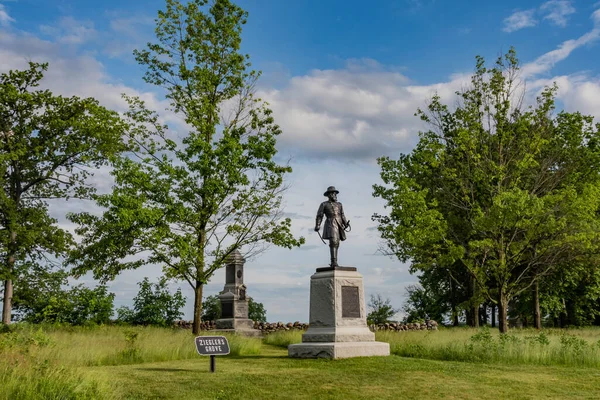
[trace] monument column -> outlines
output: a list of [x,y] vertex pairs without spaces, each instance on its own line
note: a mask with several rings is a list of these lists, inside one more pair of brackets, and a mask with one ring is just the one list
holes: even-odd
[[261,332],[254,328],[254,322],[248,318],[248,300],[246,294],[246,287],[243,282],[243,269],[245,260],[237,249],[227,258],[226,273],[226,282],[223,289],[218,296],[221,303],[221,318],[216,321],[216,331],[237,333],[249,336],[260,336]]

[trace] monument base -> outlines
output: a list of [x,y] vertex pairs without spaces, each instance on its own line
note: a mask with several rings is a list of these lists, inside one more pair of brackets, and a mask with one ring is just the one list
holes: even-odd
[[312,342],[371,342],[375,340],[375,334],[369,330],[366,326],[349,326],[327,327],[315,327],[309,326],[308,330],[302,335],[302,343]]
[[221,319],[216,321],[216,329],[213,331],[216,333],[232,333],[247,336],[258,337],[262,337],[262,333],[259,329],[254,329],[254,323],[251,319],[229,318]]
[[371,356],[390,356],[390,347],[388,343],[375,341],[375,334],[368,329],[366,321],[366,311],[362,276],[352,267],[318,268],[316,273],[311,276],[310,297],[310,315],[309,328],[302,336],[302,343],[288,346],[288,357],[303,358],[345,358]]
[[369,342],[321,342],[293,344],[288,346],[288,356],[295,358],[324,358],[337,359],[358,357],[379,356],[390,356],[390,348],[389,343],[371,341]]

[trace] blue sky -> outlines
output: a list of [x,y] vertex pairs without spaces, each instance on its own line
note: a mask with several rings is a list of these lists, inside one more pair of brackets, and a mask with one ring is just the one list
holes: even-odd
[[[422,125],[413,115],[437,91],[448,104],[453,102],[452,94],[467,82],[477,54],[491,61],[511,46],[516,47],[529,96],[555,81],[559,84],[558,104],[570,111],[577,110],[600,118],[600,2],[559,0],[543,1],[504,1],[380,0],[372,4],[351,0],[241,0],[237,3],[250,13],[243,32],[243,50],[250,55],[254,67],[265,72],[259,84],[259,95],[270,103],[284,132],[278,144],[282,157],[292,157],[291,188],[286,196],[287,214],[293,218],[295,232],[307,236],[307,245],[294,251],[271,249],[245,266],[248,294],[266,305],[269,321],[308,321],[308,282],[314,268],[327,263],[327,249],[310,230],[325,187],[335,184],[355,229],[340,249],[340,263],[357,266],[365,278],[366,295],[378,293],[390,298],[397,308],[404,302],[404,286],[417,281],[402,263],[377,254],[380,241],[369,216],[375,212],[384,212],[382,203],[371,197],[371,185],[379,181],[375,157],[411,151]],[[157,10],[164,7],[164,0],[95,1],[79,0],[0,0],[0,72],[23,67],[28,59],[51,62],[45,85],[60,94],[97,97],[105,106],[121,111],[125,108],[119,93],[139,95],[160,112],[167,106],[159,90],[143,83],[141,70],[130,53],[153,39],[154,20]],[[117,305],[129,304],[143,276],[155,277],[161,273],[158,266],[124,274],[112,283]],[[72,229],[63,217],[66,210],[95,208],[88,203],[52,204],[53,213],[66,228]],[[205,291],[210,295],[222,289],[225,274],[219,270]],[[107,171],[99,171],[94,180],[102,191],[111,187]],[[191,317],[191,292],[181,283],[188,300],[186,316]],[[165,118],[176,129],[182,129],[175,116],[166,114]]]

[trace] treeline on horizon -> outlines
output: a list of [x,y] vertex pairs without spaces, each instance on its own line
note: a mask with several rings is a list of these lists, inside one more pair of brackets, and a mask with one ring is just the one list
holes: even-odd
[[[193,333],[198,335],[203,315],[203,288],[236,250],[253,257],[272,244],[289,249],[303,245],[305,238],[292,235],[290,218],[283,218],[282,201],[286,189],[285,176],[293,171],[289,165],[275,162],[277,138],[282,132],[267,104],[255,96],[255,85],[261,73],[252,70],[248,55],[240,53],[241,33],[248,13],[228,0],[182,2],[167,0],[165,8],[157,13],[155,42],[133,53],[137,62],[145,68],[144,81],[165,92],[171,108],[186,123],[187,135],[175,141],[157,110],[150,110],[140,98],[123,96],[130,109],[121,114],[103,107],[94,98],[63,97],[39,88],[48,64],[31,62],[28,69],[0,73],[0,245],[3,288],[3,324],[11,324],[14,300],[36,285],[43,288],[43,279],[64,280],[67,274],[75,278],[90,272],[101,284],[114,279],[123,271],[154,263],[163,266],[163,278],[186,282],[194,292]],[[410,264],[412,273],[419,273],[420,287],[410,287],[406,308],[409,318],[448,320],[457,325],[463,315],[470,326],[478,326],[489,308],[497,311],[499,332],[507,332],[510,314],[540,329],[542,318],[558,326],[600,324],[600,277],[598,273],[600,189],[599,124],[594,125],[592,116],[555,111],[556,85],[541,90],[536,101],[528,102],[515,52],[512,48],[488,68],[479,56],[470,86],[457,93],[458,103],[450,107],[436,94],[418,116],[429,125],[412,153],[380,158],[382,184],[374,184],[374,196],[386,200],[388,215],[373,215],[384,243],[384,252]],[[103,213],[69,213],[65,216],[76,226],[77,241],[50,216],[48,201],[86,199],[96,204]],[[111,192],[98,194],[89,179],[94,168],[109,167],[114,181]]]

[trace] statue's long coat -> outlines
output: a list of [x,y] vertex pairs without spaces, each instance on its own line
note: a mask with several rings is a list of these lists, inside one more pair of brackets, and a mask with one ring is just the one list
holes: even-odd
[[320,206],[317,213],[316,222],[316,226],[320,226],[324,214],[326,216],[325,225],[324,223],[323,239],[329,239],[335,241],[342,241],[346,240],[346,236],[344,228],[348,223],[344,214],[342,204],[339,202],[324,201]]

